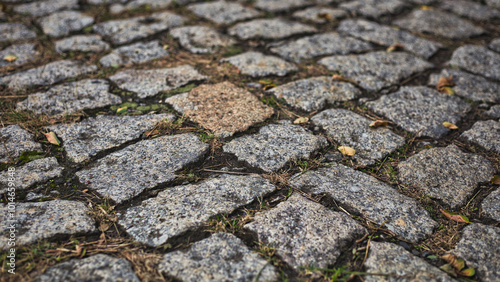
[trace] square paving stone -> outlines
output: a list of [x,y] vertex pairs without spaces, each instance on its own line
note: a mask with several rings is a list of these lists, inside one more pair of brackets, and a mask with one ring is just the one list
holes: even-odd
[[192,53],[211,53],[217,50],[218,47],[224,47],[232,45],[237,41],[228,36],[221,34],[215,29],[209,27],[201,26],[187,26],[185,27],[181,27],[175,28],[170,31],[170,35],[176,39],[179,40],[179,44],[183,47],[187,49]]
[[14,188],[17,190],[15,191],[24,190],[36,183],[40,183],[45,182],[52,178],[59,177],[62,175],[63,168],[59,165],[55,157],[39,159],[29,162],[21,167],[17,167],[14,172],[14,176],[9,175],[10,171],[7,170],[0,172],[0,194],[7,192],[9,182],[11,182],[7,180],[10,178],[14,178]]
[[469,22],[458,17],[452,14],[435,10],[414,10],[411,14],[403,18],[392,22],[396,25],[407,30],[414,32],[426,33],[452,39],[462,39],[480,35],[485,32],[482,28],[474,25]]
[[299,80],[275,87],[267,91],[279,99],[284,99],[287,104],[296,108],[309,112],[323,109],[328,103],[333,103],[339,101],[347,101],[355,99],[361,95],[361,91],[351,84],[343,82],[332,81],[330,77],[324,76]]
[[488,182],[494,174],[495,170],[491,163],[481,156],[463,153],[456,145],[452,145],[442,148],[434,148],[422,151],[399,163],[398,167],[399,171],[399,180],[404,183],[411,185],[430,197],[439,199],[452,208],[456,209],[466,204],[468,199],[473,195],[479,183],[484,182]]
[[96,53],[106,51],[110,49],[110,45],[102,40],[101,36],[95,35],[77,35],[71,37],[59,40],[55,42],[55,49],[58,53],[62,53],[70,51],[91,52]]
[[495,152],[500,154],[500,122],[492,120],[486,121],[477,121],[469,130],[464,132],[461,136],[471,142],[479,145],[487,150]]
[[59,37],[68,35],[72,32],[81,30],[81,29],[94,23],[94,17],[87,16],[80,12],[72,11],[63,11],[61,12],[53,13],[50,15],[40,19],[37,22],[41,27],[44,33],[52,37]]
[[491,79],[500,80],[500,54],[494,52],[489,50],[483,46],[470,45],[462,46],[455,50],[449,63],[449,65],[458,67],[473,73],[481,75]]
[[498,189],[494,191],[484,199],[481,206],[482,208],[482,214],[497,221],[498,222],[500,222],[500,206],[497,204],[500,203],[500,189]]
[[367,233],[366,229],[344,213],[332,211],[319,204],[306,199],[295,192],[286,201],[279,204],[274,208],[264,212],[260,212],[255,215],[254,221],[244,226],[244,228],[257,233],[259,242],[272,247],[276,249],[276,254],[291,266],[298,270],[300,266],[312,266],[322,268],[333,265],[342,252],[354,241]]
[[249,175],[241,176],[224,174],[200,183],[184,185],[169,188],[159,193],[157,197],[146,200],[135,206],[118,213],[118,224],[123,227],[130,236],[136,240],[149,246],[155,247],[164,244],[168,239],[199,227],[213,216],[225,213],[229,214],[238,208],[251,203],[256,199],[274,191],[275,187],[267,180],[257,175]]
[[37,17],[51,14],[60,10],[79,9],[78,0],[46,0],[44,1],[35,1],[37,2],[23,4],[13,7],[13,9],[16,13],[23,14],[28,14]]
[[357,151],[353,157],[360,165],[372,165],[378,160],[382,159],[386,156],[405,144],[405,140],[402,136],[397,135],[387,128],[383,127],[374,128],[368,127],[373,121],[354,113],[344,109],[328,109],[312,117],[312,122],[320,127],[339,144],[343,146],[349,146]]
[[228,62],[236,67],[240,70],[242,74],[254,77],[259,77],[273,75],[280,76],[284,76],[290,72],[293,72],[299,70],[296,66],[284,60],[277,57],[272,56],[268,56],[258,52],[249,51],[245,53],[234,56],[221,60],[223,62]]
[[[34,44],[27,43],[27,44],[12,45],[0,51],[0,69],[6,68],[7,69],[22,65],[35,60],[40,57],[40,53],[36,49]],[[4,59],[8,56],[15,56],[16,58],[15,60],[10,62]]]
[[215,2],[200,3],[189,5],[188,9],[198,16],[208,19],[218,24],[231,24],[240,21],[254,18],[259,16],[261,13],[251,8],[246,7],[238,3],[234,3],[226,1],[213,1]]
[[234,133],[244,131],[253,125],[264,121],[271,116],[275,112],[272,108],[265,105],[259,99],[243,88],[240,88],[229,82],[224,82],[213,85],[201,85],[187,93],[176,95],[165,100],[165,102],[172,105],[174,109],[185,115],[202,127],[211,130],[218,136],[222,138],[232,136]]
[[327,67],[327,70],[339,72],[348,79],[352,79],[362,87],[370,91],[378,91],[384,88],[394,85],[416,73],[432,68],[432,64],[410,54],[403,52],[393,52],[389,53],[381,51],[361,55],[335,56],[327,57],[319,60],[319,63]]
[[0,38],[0,42],[11,42],[36,38],[36,33],[23,24],[19,23],[0,23],[0,34],[2,35]]
[[460,16],[479,21],[486,21],[494,19],[500,17],[500,11],[491,8],[485,5],[469,1],[459,0],[442,0],[439,7],[444,10],[450,11]]
[[144,140],[113,153],[99,160],[89,168],[76,173],[82,183],[86,184],[89,188],[94,189],[102,195],[111,199],[118,203],[126,201],[139,194],[146,189],[153,188],[159,184],[169,182],[175,178],[175,172],[188,164],[196,162],[203,158],[209,149],[209,145],[202,142],[199,137],[192,134],[180,134],[182,135],[165,136],[148,140]]
[[[15,224],[17,232],[15,240],[15,247],[34,243],[39,240],[51,238],[60,235],[75,235],[92,233],[96,231],[95,222],[89,215],[90,211],[84,203],[74,201],[62,200],[55,200],[51,201],[32,203],[15,203],[15,215],[10,218],[10,212],[7,205],[0,205],[0,221],[6,225]],[[4,250],[13,247],[8,245],[9,239],[7,231],[0,234],[0,250]]]
[[139,98],[144,98],[156,95],[161,91],[168,91],[185,85],[191,82],[206,80],[208,77],[199,73],[195,68],[189,65],[182,65],[174,68],[154,69],[130,69],[117,73],[109,78],[121,88],[130,91],[136,92]]
[[140,42],[115,49],[109,54],[101,58],[99,62],[106,67],[115,67],[123,65],[139,64],[151,61],[155,59],[161,58],[170,55],[160,44],[158,40],[153,41],[144,43]]
[[[0,137],[5,145],[0,147],[0,162],[10,162],[10,156],[15,160],[20,156],[22,152],[31,151],[42,151],[42,145],[34,141],[34,137],[31,133],[17,125],[11,125],[11,126],[0,128]],[[4,149],[7,147],[8,152]]]
[[208,238],[193,244],[189,249],[172,252],[165,255],[159,265],[159,270],[163,273],[183,281],[272,281],[277,281],[279,276],[277,270],[264,259],[257,254],[248,249],[240,239],[229,233],[217,233]]
[[150,130],[158,123],[165,120],[170,121],[174,120],[175,116],[171,114],[159,114],[157,115],[129,116],[107,116],[101,115],[94,118],[89,118],[81,122],[73,124],[60,124],[48,127],[47,129],[55,132],[63,143],[63,146],[70,161],[78,163],[86,161],[104,150],[116,147],[129,141],[139,138],[143,132]]
[[414,200],[397,192],[397,191],[386,184],[369,175],[339,164],[331,163],[330,167],[322,168],[296,175],[289,180],[289,185],[300,189],[307,193],[318,194],[325,193],[334,199],[338,204],[342,205],[378,224],[384,224],[387,228],[398,236],[413,243],[423,239],[432,233],[434,228],[439,225],[429,215],[427,211],[423,208]]
[[320,56],[337,54],[339,55],[343,55],[351,53],[357,53],[373,49],[373,46],[369,43],[357,39],[331,32],[331,33],[319,34],[307,37],[305,37],[292,41],[278,43],[271,46],[270,51],[277,54],[286,59],[297,63],[304,59],[309,59]]
[[415,87],[401,87],[399,91],[382,97],[375,101],[367,102],[366,106],[371,110],[378,114],[383,115],[407,131],[415,134],[418,136],[428,136],[434,138],[439,138],[448,133],[449,129],[443,126],[444,121],[456,124],[467,114],[471,107],[469,104],[457,97],[441,93],[436,90],[421,86]]
[[113,281],[132,282],[138,282],[140,281],[134,272],[132,266],[126,259],[118,258],[103,254],[97,254],[92,256],[81,259],[73,259],[69,261],[61,263],[49,268],[41,275],[34,279],[35,282],[71,281],[104,281],[109,282]]
[[335,9],[323,7],[311,7],[306,9],[298,11],[293,14],[293,17],[296,18],[307,21],[311,21],[315,23],[323,23],[335,21],[347,17],[347,12],[343,10],[339,9]]
[[17,103],[17,110],[29,110],[37,114],[44,114],[54,116],[60,116],[88,109],[98,108],[121,103],[122,101],[120,97],[109,92],[109,84],[106,80],[94,79],[87,79],[79,81],[66,83],[52,87],[46,92],[42,92],[29,95],[27,99]]
[[392,14],[396,14],[400,12],[405,8],[408,7],[408,4],[401,0],[358,0],[340,4],[339,7],[348,11],[355,16],[359,15],[371,18],[377,19],[385,15]]
[[282,121],[278,124],[272,124],[262,127],[257,134],[251,135],[246,135],[235,139],[223,146],[224,152],[235,154],[239,160],[248,162],[251,165],[259,168],[267,172],[275,172],[284,167],[287,162],[310,158],[311,153],[320,149],[328,144],[326,138],[314,135],[307,130],[297,125],[292,125],[290,121]]
[[0,85],[7,85],[8,88],[17,89],[23,89],[31,86],[50,85],[60,82],[69,78],[71,78],[96,71],[98,68],[94,65],[87,65],[77,61],[63,60],[46,64],[46,65],[2,77],[0,77]]
[[254,39],[283,39],[298,34],[310,33],[318,31],[314,27],[297,22],[293,22],[279,18],[273,19],[258,19],[238,24],[228,29],[228,33],[243,40]]
[[341,22],[337,30],[342,33],[345,33],[351,36],[380,45],[388,47],[394,44],[399,44],[403,45],[405,50],[427,59],[433,55],[443,45],[413,35],[407,32],[388,26],[380,25],[377,23],[361,19],[354,20],[348,19]]
[[476,276],[482,281],[500,281],[500,262],[499,258],[500,250],[500,228],[477,223],[473,223],[465,227],[461,238],[452,253],[465,260],[467,264],[467,266],[472,267],[476,270]]
[[303,7],[314,4],[313,0],[285,0],[287,1],[279,0],[258,0],[254,3],[256,8],[270,12],[280,12]]

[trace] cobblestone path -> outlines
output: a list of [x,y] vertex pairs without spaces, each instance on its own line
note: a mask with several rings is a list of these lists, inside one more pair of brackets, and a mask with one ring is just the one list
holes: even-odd
[[0,0],[0,247],[0,281],[470,281],[500,281],[500,173],[500,0],[247,0],[233,1],[161,0]]

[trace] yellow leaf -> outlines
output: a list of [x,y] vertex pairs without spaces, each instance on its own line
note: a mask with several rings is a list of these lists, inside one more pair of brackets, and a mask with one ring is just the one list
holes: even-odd
[[453,79],[454,78],[450,75],[448,78],[444,77],[440,77],[440,78],[437,85],[436,84],[436,89],[441,92],[444,93],[451,95],[455,94],[454,93],[454,90],[450,87],[455,86]]
[[306,123],[310,120],[309,119],[308,117],[300,117],[296,119],[292,122],[295,124],[301,124]]
[[462,259],[452,254],[446,254],[441,257],[441,258],[449,263],[457,272],[462,270],[465,266],[465,261]]
[[327,13],[323,12],[321,12],[317,14],[317,18],[324,19],[331,21],[332,19],[331,15]]
[[456,125],[449,122],[445,122],[447,121],[443,122],[443,126],[445,126],[445,127],[450,129],[455,130],[459,129]]
[[118,114],[122,113],[126,111],[128,107],[125,106],[125,107],[118,108],[116,112]]
[[462,215],[460,215],[456,213],[441,209],[440,210],[445,216],[451,220],[462,223],[470,223],[468,218]]
[[18,59],[18,57],[13,55],[6,55],[3,59],[3,60],[8,62],[12,62]]
[[450,264],[445,264],[440,267],[440,269],[444,271],[450,275],[454,277],[458,277],[457,276],[454,270]]
[[404,49],[404,45],[397,43],[392,45],[386,49],[386,52],[391,53],[389,52],[400,51]]
[[60,144],[60,142],[57,137],[55,133],[54,132],[50,132],[48,133],[44,133],[44,134],[46,137],[49,143],[59,146]]
[[166,50],[170,47],[168,46],[170,45],[166,44],[162,46],[164,50]]
[[343,155],[351,156],[355,155],[356,152],[355,149],[345,146],[339,146],[338,149]]
[[388,121],[382,120],[375,120],[377,121],[373,121],[369,126],[369,127],[373,127],[375,128],[383,126],[387,126],[388,125]]
[[442,92],[449,95],[453,95],[455,94],[454,90],[450,87],[443,87],[441,92]]
[[433,10],[433,7],[424,5],[423,5],[419,8],[422,10]]
[[491,179],[491,183],[494,184],[500,185],[500,176],[498,175],[494,175]]
[[474,268],[468,268],[464,270],[459,272],[458,274],[462,276],[471,277],[475,275],[475,271]]
[[268,85],[264,85],[263,90],[267,90],[275,87],[277,86],[274,84],[266,84]]

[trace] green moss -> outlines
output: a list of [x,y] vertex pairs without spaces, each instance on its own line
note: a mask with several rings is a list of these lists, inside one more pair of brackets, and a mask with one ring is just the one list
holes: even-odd
[[31,161],[38,159],[44,158],[43,151],[25,151],[27,152],[23,152],[19,157],[20,160],[28,162]]

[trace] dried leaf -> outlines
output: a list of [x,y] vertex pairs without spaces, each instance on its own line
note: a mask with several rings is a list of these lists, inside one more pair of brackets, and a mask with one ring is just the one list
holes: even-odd
[[88,192],[89,189],[86,189],[82,190],[82,193],[84,193]]
[[8,62],[12,62],[18,59],[18,57],[14,55],[6,55],[3,59],[3,60]]
[[449,122],[445,122],[447,121],[443,122],[443,126],[445,126],[445,127],[453,130],[457,130],[459,129],[456,125]]
[[500,176],[498,175],[494,175],[491,179],[491,183],[494,184],[500,185]]
[[433,10],[433,7],[424,5],[423,5],[419,7],[421,8],[419,9],[424,10]]
[[441,92],[449,95],[453,95],[455,94],[454,90],[450,87],[443,87]]
[[386,49],[386,52],[391,53],[389,52],[400,51],[404,50],[404,45],[397,43],[392,45]]
[[461,276],[471,277],[475,275],[475,269],[473,268],[468,268],[464,270],[459,272],[458,274]]
[[161,47],[165,50],[166,50],[170,47],[168,46],[170,45],[166,44]]
[[453,89],[449,88],[455,86],[452,75],[451,74],[448,78],[444,77],[440,77],[440,78],[437,85],[436,84],[436,89],[441,92],[444,93],[448,94],[453,95],[454,93]]
[[125,107],[118,108],[116,112],[118,114],[120,114],[126,111],[128,107],[125,106]]
[[292,122],[295,124],[301,124],[306,123],[310,120],[309,119],[308,117],[300,117],[296,119]]
[[462,259],[452,254],[446,254],[441,257],[441,258],[449,263],[457,272],[462,270],[465,266],[465,261]]
[[99,227],[98,229],[102,232],[103,232],[107,231],[110,227],[110,225],[106,223],[101,222]]
[[156,135],[160,133],[158,130],[149,130],[151,131],[147,131],[143,134],[145,134],[145,136],[150,137],[148,136]]
[[277,86],[276,84],[266,84],[268,85],[264,85],[263,90],[267,90],[273,88]]
[[440,267],[440,269],[444,271],[450,275],[454,277],[457,277],[457,275],[454,270],[452,266],[450,264],[446,264]]
[[44,133],[44,134],[46,137],[49,143],[59,146],[60,145],[60,141],[59,140],[54,132],[50,132],[48,133]]
[[343,77],[343,76],[336,74],[334,74],[331,79],[333,81],[340,81],[349,82],[349,80],[348,79]]
[[448,211],[441,209],[440,210],[445,216],[451,220],[462,223],[470,223],[469,219],[466,217],[462,215],[460,215],[456,213]]
[[369,127],[373,127],[375,128],[383,126],[387,126],[388,125],[388,121],[382,120],[375,120],[377,121],[373,121],[369,126]]
[[317,18],[329,20],[329,21],[333,20],[330,14],[329,13],[321,12],[317,14]]
[[351,156],[355,155],[356,152],[355,149],[345,146],[339,146],[338,149],[343,155]]

